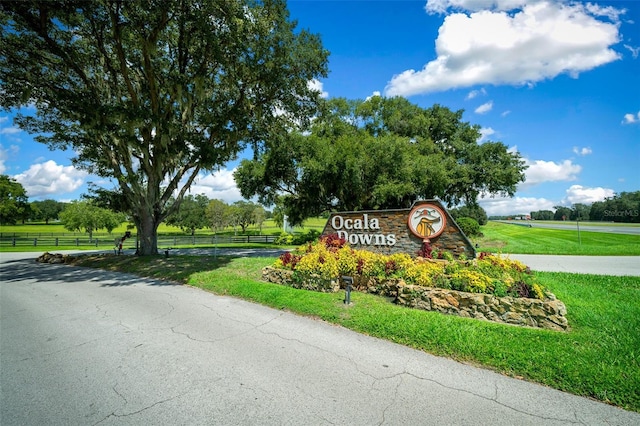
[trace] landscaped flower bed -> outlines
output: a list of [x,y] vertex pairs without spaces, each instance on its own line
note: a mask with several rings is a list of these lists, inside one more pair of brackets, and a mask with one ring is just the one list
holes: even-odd
[[484,252],[476,259],[455,261],[444,254],[438,255],[426,244],[415,259],[406,254],[383,255],[363,250],[355,250],[336,236],[329,236],[314,244],[309,244],[292,253],[286,253],[277,260],[274,265],[263,270],[263,278],[268,281],[316,291],[333,292],[343,288],[342,276],[353,277],[355,290],[393,297],[395,302],[410,307],[505,323],[562,330],[567,329],[566,310],[564,304],[537,282],[528,267],[517,261]]

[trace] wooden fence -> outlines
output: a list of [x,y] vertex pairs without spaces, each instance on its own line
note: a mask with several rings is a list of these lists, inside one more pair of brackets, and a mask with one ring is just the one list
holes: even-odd
[[[119,237],[109,236],[100,236],[89,238],[86,234],[79,236],[64,234],[58,235],[45,233],[39,234],[32,233],[26,234],[0,234],[0,247],[51,246],[79,247],[114,248],[119,241]],[[278,236],[268,235],[234,236],[217,236],[158,236],[158,248],[168,248],[180,246],[207,246],[223,244],[262,243],[273,243]],[[135,247],[137,236],[133,235],[123,243],[125,248]]]

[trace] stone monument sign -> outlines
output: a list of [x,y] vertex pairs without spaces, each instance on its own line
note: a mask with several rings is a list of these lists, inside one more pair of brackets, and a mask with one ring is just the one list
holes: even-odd
[[475,258],[475,248],[459,227],[440,201],[436,200],[415,201],[411,209],[357,211],[332,213],[323,229],[322,236],[335,234],[344,239],[354,248],[363,249],[385,254],[404,253],[414,256],[423,246],[425,242],[431,243],[432,248],[450,253],[456,258],[463,254],[468,258]]

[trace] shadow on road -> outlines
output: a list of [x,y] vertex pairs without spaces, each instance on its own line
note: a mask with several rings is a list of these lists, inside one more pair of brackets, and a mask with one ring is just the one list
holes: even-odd
[[100,283],[103,286],[120,286],[138,284],[144,284],[154,286],[170,286],[181,285],[175,282],[156,279],[150,279],[127,273],[88,268],[62,264],[51,264],[39,263],[32,259],[24,260],[15,260],[4,262],[0,269],[0,274],[4,283],[15,283],[23,281],[54,282],[54,281],[71,282],[87,281]]

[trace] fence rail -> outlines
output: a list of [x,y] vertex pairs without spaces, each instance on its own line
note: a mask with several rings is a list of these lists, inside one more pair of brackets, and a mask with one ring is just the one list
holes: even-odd
[[[0,247],[51,246],[67,246],[84,247],[111,248],[115,247],[120,238],[105,236],[90,238],[86,235],[81,237],[68,236],[50,236],[46,235],[34,236],[28,236],[18,234],[10,236],[4,234],[0,236]],[[158,248],[167,248],[179,246],[205,246],[222,244],[241,243],[273,243],[277,238],[277,236],[269,235],[253,235],[249,236],[158,236]],[[125,247],[135,246],[136,239],[135,235],[125,241]]]

